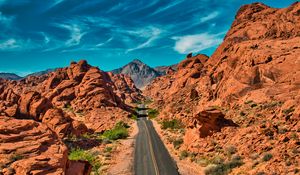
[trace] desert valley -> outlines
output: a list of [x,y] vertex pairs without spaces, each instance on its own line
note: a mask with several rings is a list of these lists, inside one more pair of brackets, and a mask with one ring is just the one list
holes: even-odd
[[[224,39],[211,56],[190,53],[178,64],[167,66],[152,67],[136,59],[122,67],[111,71],[104,71],[84,60],[71,62],[68,67],[52,69],[25,77],[21,77],[6,73],[1,74],[0,83],[0,174],[7,175],[39,175],[48,174],[63,175],[114,174],[125,175],[150,173],[148,174],[216,175],[235,174],[276,175],[300,174],[300,3],[296,2],[285,8],[273,8],[261,3],[254,3],[242,6],[238,11],[232,24]],[[144,158],[137,154],[150,155]],[[138,168],[144,166],[149,168]],[[141,111],[146,111],[144,115]]]

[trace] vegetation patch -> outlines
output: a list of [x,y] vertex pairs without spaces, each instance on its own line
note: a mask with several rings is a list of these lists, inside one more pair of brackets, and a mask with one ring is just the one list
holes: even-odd
[[13,154],[11,158],[11,161],[14,162],[20,160],[24,158],[22,155],[17,154]]
[[237,152],[237,151],[236,147],[235,147],[231,145],[225,148],[226,154],[230,157]]
[[154,109],[149,109],[148,112],[148,117],[151,119],[156,118],[159,114],[158,110]]
[[128,137],[128,131],[129,125],[121,121],[122,122],[118,122],[113,129],[105,131],[102,136],[105,138],[110,139],[108,140],[113,140],[124,139]]
[[190,155],[189,154],[186,150],[184,150],[180,152],[180,157],[179,157],[181,160],[186,158]]
[[177,139],[173,141],[173,145],[175,149],[179,149],[180,147],[183,143],[183,139],[181,138],[179,139]]
[[183,127],[180,121],[176,119],[171,119],[173,120],[163,120],[161,124],[161,128],[164,129],[179,129],[183,128]]
[[130,117],[131,119],[136,120],[138,119],[137,115],[133,114],[131,114]]
[[294,106],[291,107],[287,109],[282,110],[282,112],[284,115],[288,115],[294,112],[295,108],[294,110]]
[[240,156],[235,156],[229,161],[225,162],[223,161],[215,162],[212,164],[208,165],[205,169],[205,174],[208,175],[223,175],[227,174],[231,172],[231,170],[235,168],[243,165],[244,164]]
[[92,169],[95,174],[98,174],[98,171],[101,165],[99,161],[97,160],[97,156],[92,153],[89,151],[81,149],[72,149],[70,152],[68,157],[70,161],[71,160],[77,161],[79,160],[86,161],[90,163],[92,165],[93,169]]
[[264,155],[262,159],[264,162],[265,160],[265,162],[270,160],[273,156],[272,154],[268,153],[264,154]]
[[74,112],[74,110],[72,106],[70,104],[66,104],[63,109],[65,111]]

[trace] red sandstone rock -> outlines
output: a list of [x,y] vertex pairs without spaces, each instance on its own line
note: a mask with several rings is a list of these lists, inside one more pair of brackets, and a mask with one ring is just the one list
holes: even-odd
[[[288,153],[293,144],[289,136],[298,137],[297,127],[299,123],[300,84],[300,62],[299,58],[300,50],[299,44],[300,40],[300,3],[298,2],[287,8],[281,9],[271,8],[260,3],[243,6],[239,11],[223,42],[209,59],[205,58],[199,61],[196,57],[185,58],[178,66],[178,71],[171,75],[157,78],[150,86],[146,87],[144,94],[154,99],[152,106],[159,109],[161,119],[166,119],[174,117],[182,121],[187,127],[184,140],[186,149],[202,156],[209,156],[220,153],[216,151],[215,144],[224,150],[229,144],[234,145],[237,149],[239,154],[248,161],[251,154],[258,153],[261,157],[267,152],[271,152],[274,158],[262,165],[260,164],[250,170],[245,167],[252,167],[248,163],[240,168],[240,172],[246,171],[253,175],[261,171],[270,173],[293,174],[295,167],[299,166],[299,152],[294,155]],[[216,122],[215,117],[211,118],[209,114],[198,115],[209,106],[222,110],[226,118],[239,125],[239,127],[221,127],[223,123]],[[239,174],[238,169],[232,174]],[[293,149],[298,150],[299,146]],[[288,158],[288,165],[285,164]]]
[[32,120],[19,120],[9,117],[0,116],[0,138],[1,142],[0,147],[0,168],[3,169],[3,174],[7,175],[12,174],[64,174],[67,161],[67,149],[64,145],[46,125],[36,122]]
[[[26,79],[19,81],[9,81],[0,79],[0,115],[12,117],[0,117],[0,135],[1,139],[0,148],[0,166],[5,174],[64,174],[71,171],[66,169],[67,149],[61,140],[69,136],[80,136],[85,133],[94,131],[101,132],[114,126],[116,122],[127,119],[131,110],[127,104],[141,99],[140,91],[135,87],[130,78],[121,76],[116,76],[104,72],[95,67],[88,65],[86,61],[81,61],[77,63],[73,62],[70,67],[58,69],[55,71],[39,77],[32,76]],[[80,173],[82,166],[80,165],[77,173]],[[89,174],[89,168],[83,172]],[[13,162],[12,159],[20,159]]]

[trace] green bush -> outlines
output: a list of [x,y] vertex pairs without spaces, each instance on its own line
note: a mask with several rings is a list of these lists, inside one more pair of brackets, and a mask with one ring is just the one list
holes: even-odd
[[175,149],[178,149],[181,145],[182,143],[183,145],[183,139],[181,138],[179,139],[177,139],[173,141],[173,145]]
[[272,154],[268,153],[264,154],[264,155],[262,159],[264,162],[265,160],[265,162],[270,160],[273,156]]
[[231,145],[230,144],[227,148],[226,146],[225,152],[226,150],[227,155],[230,156],[236,153],[237,151],[236,147],[235,147]]
[[99,173],[97,173],[101,165],[99,161],[98,162],[97,157],[90,152],[82,149],[72,149],[70,152],[68,157],[70,161],[71,160],[78,161],[78,160],[87,161],[92,165],[93,169],[93,171],[97,174]]
[[180,123],[181,122],[175,119],[171,120],[166,120],[162,121],[162,123],[161,128],[164,129],[169,129],[167,128],[172,129],[180,129],[182,128],[182,124]]
[[113,140],[124,139],[128,137],[128,131],[129,125],[121,121],[122,122],[118,122],[113,129],[105,131],[102,136],[105,138],[110,139],[108,140]]
[[114,149],[111,147],[105,147],[104,151],[105,153],[109,153]]
[[20,160],[24,158],[22,155],[14,154],[13,154],[11,158],[11,161],[14,162],[18,160]]
[[220,157],[216,159],[220,159],[220,161],[214,161],[216,160],[209,161],[213,163],[211,164],[205,168],[205,174],[208,175],[223,175],[227,174],[231,172],[231,170],[244,164],[241,157],[239,156],[234,156],[230,161],[226,162],[221,158]]
[[180,157],[181,160],[186,158],[190,155],[189,154],[186,150],[183,150],[182,152],[181,150]]
[[137,115],[133,114],[131,114],[130,117],[131,119],[136,120],[138,119]]
[[148,112],[148,117],[151,119],[156,118],[159,114],[159,112],[155,109],[149,109]]
[[287,109],[282,110],[283,114],[287,115],[295,111],[294,107],[293,106]]

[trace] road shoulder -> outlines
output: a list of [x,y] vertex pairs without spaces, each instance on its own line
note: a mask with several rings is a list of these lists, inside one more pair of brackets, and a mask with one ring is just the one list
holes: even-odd
[[128,138],[124,140],[120,140],[120,141],[113,154],[111,160],[110,165],[107,170],[107,174],[110,175],[133,175],[134,160],[134,154],[136,137],[138,133],[138,129],[137,122],[134,122],[131,124],[130,135]]

